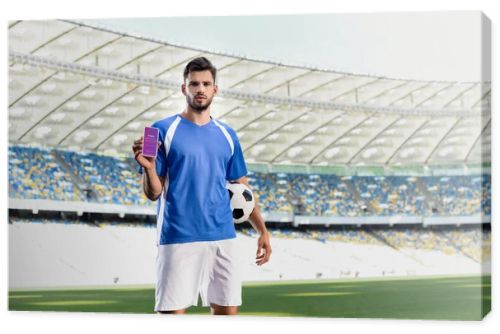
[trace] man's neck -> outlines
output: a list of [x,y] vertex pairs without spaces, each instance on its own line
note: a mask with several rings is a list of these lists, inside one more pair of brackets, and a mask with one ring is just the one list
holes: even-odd
[[208,108],[204,111],[200,112],[193,110],[189,107],[188,107],[182,112],[182,116],[194,123],[201,126],[206,124],[210,122],[210,108]]

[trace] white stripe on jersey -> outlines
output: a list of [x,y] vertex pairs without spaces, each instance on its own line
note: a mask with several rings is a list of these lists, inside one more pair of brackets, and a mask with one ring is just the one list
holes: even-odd
[[164,142],[165,148],[166,157],[167,159],[168,155],[173,137],[178,125],[179,124],[181,120],[180,116],[177,116],[173,123],[171,124],[166,133],[166,137]]
[[[168,190],[169,185],[168,170],[166,176],[165,174],[165,179],[164,188],[160,198],[160,206],[159,211],[157,215],[157,245],[160,245],[161,233],[163,226],[164,214],[166,198]],[[181,119],[178,115],[172,124],[171,124],[166,133],[166,137],[164,141],[165,153],[167,158],[169,152],[172,140],[178,125],[180,123]]]
[[231,155],[235,154],[234,153],[234,144],[233,140],[228,132],[226,128],[217,121],[214,118],[214,123],[220,128],[227,140],[230,146],[231,150]]
[[168,177],[168,173],[167,172],[167,176],[165,179],[164,189],[160,197],[160,206],[159,211],[157,215],[157,245],[159,245],[160,244],[161,234],[163,224],[164,214],[166,199],[166,195],[168,191],[169,183]]

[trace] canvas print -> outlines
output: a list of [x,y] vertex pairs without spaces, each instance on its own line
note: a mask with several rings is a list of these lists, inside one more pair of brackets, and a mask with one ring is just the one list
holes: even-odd
[[9,311],[101,312],[238,316],[482,320],[491,310],[491,77],[490,21],[480,12],[325,14],[215,17],[182,17],[76,20],[16,20],[8,23],[9,235]]

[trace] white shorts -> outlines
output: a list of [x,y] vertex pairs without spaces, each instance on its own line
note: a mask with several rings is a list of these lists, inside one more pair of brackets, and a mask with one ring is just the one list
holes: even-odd
[[201,296],[203,306],[208,306],[212,303],[222,306],[241,306],[241,276],[240,261],[237,256],[238,251],[235,238],[217,241],[206,241],[200,242],[159,245],[157,259],[157,275],[155,312],[184,309],[198,304],[198,296]]

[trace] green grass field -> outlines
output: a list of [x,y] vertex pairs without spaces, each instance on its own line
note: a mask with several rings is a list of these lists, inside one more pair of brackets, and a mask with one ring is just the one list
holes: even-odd
[[[419,319],[479,320],[491,310],[491,276],[458,277],[413,278],[289,281],[245,284],[243,288],[243,304],[239,311],[241,315],[277,316],[369,318]],[[154,288],[126,288],[66,289],[49,290],[9,291],[9,309],[19,311],[51,311],[98,312],[153,313]],[[193,307],[187,311],[191,314],[209,314],[209,308]]]

